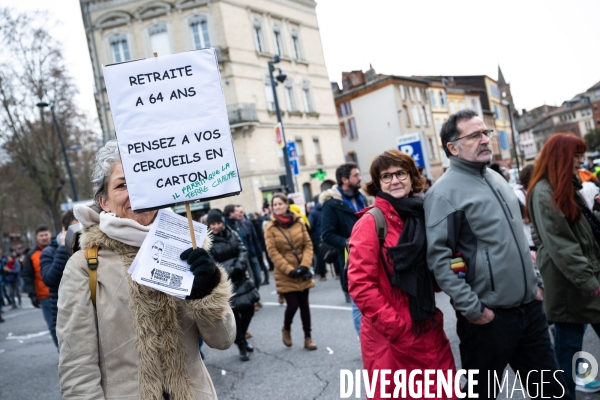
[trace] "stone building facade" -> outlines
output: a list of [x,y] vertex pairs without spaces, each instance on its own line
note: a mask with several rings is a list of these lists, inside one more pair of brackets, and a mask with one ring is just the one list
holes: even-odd
[[282,151],[277,147],[274,130],[276,119],[267,62],[279,55],[281,60],[277,65],[288,78],[276,87],[282,114],[285,134],[288,140],[295,140],[302,155],[297,191],[305,194],[305,200],[321,191],[321,186],[332,184],[309,177],[320,168],[327,173],[327,178],[334,178],[336,167],[344,161],[335,108],[325,64],[315,9],[316,3],[312,0],[181,0],[159,1],[135,0],[81,0],[81,8],[96,80],[96,102],[105,141],[114,137],[115,133],[101,70],[101,65],[150,57],[155,52],[162,55],[212,47],[217,51],[221,78],[243,190],[239,197],[211,201],[211,207],[221,207],[231,202],[242,204],[247,211],[258,210],[265,199],[269,199],[273,191],[281,189],[279,176],[285,173]]

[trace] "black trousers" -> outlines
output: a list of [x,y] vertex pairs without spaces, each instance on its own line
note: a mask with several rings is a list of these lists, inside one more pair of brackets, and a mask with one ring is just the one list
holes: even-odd
[[232,309],[234,316],[236,324],[236,337],[235,342],[236,344],[243,343],[245,339],[245,334],[247,331],[254,314],[254,306],[249,307],[237,308]]
[[525,388],[532,397],[541,397],[540,389],[543,381],[543,395],[556,398],[569,399],[569,394],[563,375],[560,370],[550,338],[546,316],[540,301],[535,300],[527,304],[518,307],[506,309],[493,309],[495,317],[489,324],[479,325],[470,323],[457,311],[457,333],[460,340],[460,352],[463,369],[478,369],[479,373],[475,378],[479,383],[473,387],[480,399],[495,399],[500,392],[499,386],[495,386],[494,373],[496,374],[498,384],[504,385],[503,392],[511,391],[515,383],[509,380],[507,385],[503,380],[504,369],[508,364],[520,376],[522,384],[518,383],[514,386]]
[[283,294],[286,300],[287,306],[285,311],[284,324],[284,328],[287,330],[291,330],[291,325],[296,312],[300,307],[300,314],[305,338],[311,337],[311,320],[309,304],[309,289],[302,291],[292,292]]

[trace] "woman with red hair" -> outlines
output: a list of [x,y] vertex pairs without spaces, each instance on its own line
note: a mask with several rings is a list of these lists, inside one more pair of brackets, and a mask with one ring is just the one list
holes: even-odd
[[[582,349],[585,324],[591,324],[597,333],[600,333],[600,221],[587,206],[579,191],[582,187],[577,171],[584,160],[586,145],[583,140],[572,134],[556,134],[549,139],[544,146],[537,161],[529,185],[527,200],[527,212],[542,243],[537,252],[537,264],[544,280],[545,290],[545,308],[548,320],[555,324],[555,350],[559,365],[564,371],[564,375],[571,398],[575,399],[575,383],[572,377],[572,357]],[[598,391],[590,385],[595,382],[584,382],[577,389],[581,391]]]

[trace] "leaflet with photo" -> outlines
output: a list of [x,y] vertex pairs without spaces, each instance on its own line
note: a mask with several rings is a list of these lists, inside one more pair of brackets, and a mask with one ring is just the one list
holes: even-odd
[[[133,280],[141,284],[183,299],[190,294],[194,278],[186,261],[180,259],[180,253],[192,246],[188,222],[186,218],[167,210],[160,209],[154,222],[136,257],[132,263],[128,271],[132,276]],[[203,244],[207,234],[207,226],[193,221],[197,244]]]

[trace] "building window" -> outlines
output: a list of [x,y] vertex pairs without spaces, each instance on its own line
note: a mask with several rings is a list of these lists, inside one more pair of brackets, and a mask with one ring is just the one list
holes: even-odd
[[203,16],[197,16],[191,19],[190,20],[190,26],[192,34],[192,37],[195,49],[201,49],[210,47],[210,41],[208,29],[208,25],[206,17],[202,15]]
[[489,87],[490,87],[490,91],[491,95],[497,98],[500,98],[500,93],[498,87],[494,84],[490,84]]
[[358,136],[355,122],[354,118],[352,118],[348,120],[348,125],[349,129],[348,130],[349,134],[349,138],[350,140],[354,140],[358,139]]
[[422,102],[421,95],[421,90],[420,88],[416,88],[415,90],[416,98],[418,102]]
[[262,34],[262,28],[261,23],[258,19],[254,19],[253,24],[253,30],[256,48],[259,53],[263,53],[267,51],[266,50]]
[[349,162],[350,162],[358,164],[358,159],[356,153],[353,151],[349,151],[351,152],[348,152],[346,158],[348,163]]
[[339,107],[339,112],[342,117],[353,114],[352,113],[351,106],[350,107],[350,102],[348,101],[349,102],[341,103]]
[[452,114],[456,113],[457,109],[456,111],[456,105],[454,101],[452,101],[449,103],[450,113]]
[[436,131],[437,129],[437,134],[440,134],[441,132],[442,125],[442,121],[439,119],[435,119]]
[[114,35],[110,37],[109,42],[113,53],[114,61],[117,63],[125,61],[129,61],[131,58],[128,46],[127,38],[123,33],[118,35]]
[[405,104],[403,107],[403,112],[405,116],[406,121],[406,125],[409,126],[411,125],[411,121],[409,113],[408,108]]
[[409,99],[412,101],[414,101],[414,90],[412,86],[410,86],[409,89]]
[[271,111],[275,111],[275,104],[274,99],[273,92],[270,79],[269,77],[266,77],[264,83],[265,94],[267,103],[267,110]]
[[166,25],[162,24],[158,25],[155,25],[149,28],[148,31],[150,37],[151,51],[152,53],[156,53],[160,56],[164,55],[168,55],[172,53],[171,47]]
[[293,84],[291,80],[287,79],[284,84],[285,88],[284,87],[287,107],[288,112],[293,112],[297,110],[294,98],[293,88]]
[[310,91],[310,86],[309,82],[305,81],[302,84],[302,94],[304,105],[305,112],[310,113],[314,112],[314,110],[311,96]]
[[302,58],[301,55],[299,39],[298,33],[296,29],[293,29],[291,33],[292,45],[295,60],[299,60]]
[[496,120],[500,119],[499,118],[499,111],[497,105],[493,105],[494,115]]
[[433,91],[429,91],[430,102],[431,102],[432,107],[436,107],[436,100],[435,95]]
[[273,29],[274,40],[275,46],[276,54],[280,56],[284,55],[283,49],[283,45],[281,35],[281,31],[279,26],[274,24]]
[[428,142],[429,158],[432,159],[437,159],[437,148],[436,146],[433,138],[428,138]]
[[339,127],[340,125],[340,134],[342,138],[345,138],[347,136],[347,132],[345,127],[345,123],[344,122],[340,122]]
[[305,154],[304,149],[303,142],[301,137],[296,137],[295,141],[296,143],[297,156],[299,161],[300,166],[305,166],[306,164]]
[[471,105],[473,110],[477,111],[478,110],[477,103],[475,99],[471,100]]
[[440,106],[442,107],[446,107],[446,94],[443,92],[439,92]]
[[412,116],[414,123],[415,126],[420,126],[421,122],[419,117],[419,113],[418,108],[416,105],[412,105]]
[[420,115],[420,121],[423,122],[424,125],[428,125],[428,122],[426,114],[425,108],[423,105],[422,107],[418,107]]
[[499,138],[500,146],[501,150],[506,151],[508,151],[510,146],[509,145],[508,137],[505,131],[499,131]]
[[406,99],[406,92],[405,87],[404,85],[401,85],[399,86],[400,90],[401,98],[404,102]]
[[313,140],[313,148],[316,160],[316,164],[318,165],[322,165],[323,163],[322,156],[321,152],[319,139],[316,137],[314,137]]
[[463,110],[465,109],[465,105],[464,102],[459,102],[459,110]]

